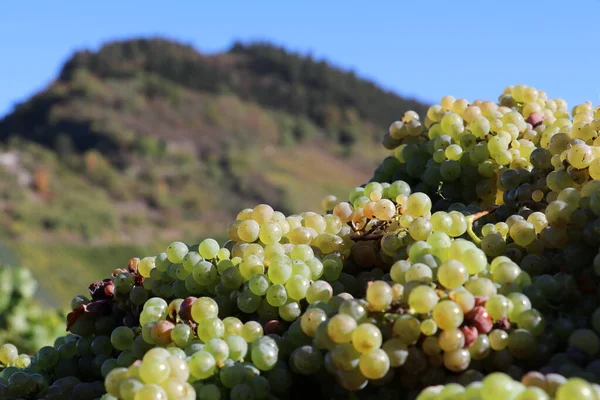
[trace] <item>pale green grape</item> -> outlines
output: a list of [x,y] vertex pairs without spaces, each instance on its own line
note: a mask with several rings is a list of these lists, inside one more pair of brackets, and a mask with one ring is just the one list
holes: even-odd
[[258,338],[263,336],[263,329],[259,322],[253,321],[247,321],[242,327],[241,331],[241,335],[248,343],[252,343]]
[[456,260],[449,260],[441,265],[438,269],[437,274],[437,278],[442,285],[448,289],[454,289],[463,285],[467,281],[469,274],[465,266],[460,262]]
[[450,352],[458,350],[465,346],[465,339],[464,335],[460,329],[449,329],[441,332],[438,338],[438,345],[440,349],[446,352]]
[[420,325],[420,321],[416,318],[410,315],[405,315],[400,316],[394,323],[393,328],[393,334],[404,342],[408,345],[414,344],[418,340],[421,335]]
[[366,353],[378,348],[381,347],[382,341],[382,334],[379,328],[371,323],[362,323],[355,328],[352,334],[352,342],[357,351],[361,353]]
[[134,396],[134,400],[167,400],[168,398],[167,394],[164,389],[160,386],[156,384],[145,384],[136,391]]
[[168,378],[170,374],[170,366],[166,358],[156,357],[144,357],[144,360],[140,366],[139,371],[139,375],[143,382],[147,384],[154,383],[160,384]]
[[381,379],[386,375],[390,368],[390,361],[388,355],[384,350],[378,348],[361,354],[359,362],[359,369],[364,376],[369,379]]
[[275,284],[270,286],[266,294],[266,298],[269,304],[275,307],[280,307],[287,303],[288,297],[287,291],[285,287],[281,284]]
[[410,293],[408,301],[410,307],[416,311],[417,313],[424,314],[431,312],[436,304],[439,302],[439,298],[434,289],[428,286],[421,285],[412,290]]
[[199,338],[205,343],[209,340],[215,338],[219,338],[223,337],[224,333],[224,327],[223,323],[219,318],[215,317],[210,317],[202,320],[198,324],[197,333]]
[[485,307],[490,317],[495,321],[497,321],[508,317],[512,305],[509,299],[502,295],[497,294],[490,297],[487,301]]
[[232,360],[237,361],[242,359],[246,356],[248,349],[248,345],[245,339],[241,336],[235,334],[231,334],[227,336],[224,339],[227,344],[229,349],[229,356]]
[[375,281],[371,282],[367,289],[366,294],[366,299],[373,308],[378,310],[382,310],[388,307],[391,303],[393,299],[392,290],[389,284],[383,281]]
[[357,325],[356,320],[350,316],[346,314],[338,314],[330,319],[327,327],[330,338],[336,343],[346,343],[352,341],[352,332],[356,329]]
[[194,320],[199,323],[204,320],[209,318],[213,318],[217,316],[219,311],[218,305],[212,298],[206,297],[200,297],[192,304],[191,311],[191,315]]
[[315,337],[318,328],[321,324],[327,320],[327,316],[326,312],[319,308],[312,308],[305,311],[301,318],[301,325],[303,332],[307,335],[311,337]]
[[294,275],[287,281],[285,287],[289,297],[294,300],[300,300],[304,298],[310,285],[310,281],[306,278],[302,276],[298,275]]
[[288,256],[276,256],[271,259],[268,271],[268,276],[271,282],[275,284],[285,284],[292,274],[292,263]]
[[463,323],[464,315],[459,305],[453,301],[449,300],[444,300],[435,305],[432,316],[438,327],[444,330],[454,329],[458,327]]
[[168,259],[171,263],[178,264],[182,262],[185,256],[188,252],[188,246],[181,242],[173,242],[167,247],[166,254]]
[[216,369],[216,362],[213,355],[206,351],[202,350],[193,354],[188,361],[188,364],[191,375],[196,378],[202,380],[206,379],[210,377],[215,373]]

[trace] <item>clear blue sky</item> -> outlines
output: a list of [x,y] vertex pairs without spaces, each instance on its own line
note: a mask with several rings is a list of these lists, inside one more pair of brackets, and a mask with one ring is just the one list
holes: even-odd
[[9,111],[14,103],[24,99],[49,83],[56,75],[63,62],[77,49],[96,48],[105,41],[136,36],[161,35],[193,44],[202,51],[214,52],[226,49],[235,40],[266,39],[303,53],[310,52],[339,66],[354,69],[357,73],[401,94],[433,101],[448,93],[457,97],[495,99],[505,85],[523,83],[546,90],[551,97],[561,96],[571,104],[589,100],[600,103],[599,44],[600,0],[561,1],[513,0],[448,1],[436,0],[355,1],[351,0],[256,1],[198,0],[192,1],[114,0],[92,1],[44,1],[19,0],[3,2],[0,6],[0,116]]

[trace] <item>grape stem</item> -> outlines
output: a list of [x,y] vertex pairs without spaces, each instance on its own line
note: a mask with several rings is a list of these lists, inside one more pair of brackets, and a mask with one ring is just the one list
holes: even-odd
[[498,208],[493,206],[492,208],[482,211],[466,217],[467,223],[467,232],[468,234],[475,244],[479,245],[481,244],[481,240],[473,230],[473,225],[476,220],[486,215],[493,213]]
[[355,241],[363,241],[380,240],[384,235],[384,233],[373,233],[379,229],[384,229],[387,225],[387,221],[379,221],[366,232],[362,234],[355,234],[351,236],[351,239]]

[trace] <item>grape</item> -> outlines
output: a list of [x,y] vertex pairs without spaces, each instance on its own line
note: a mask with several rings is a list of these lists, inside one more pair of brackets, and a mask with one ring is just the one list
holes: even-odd
[[446,330],[457,328],[463,322],[464,316],[461,309],[459,305],[453,301],[449,300],[444,300],[435,305],[433,309],[433,318],[436,323],[441,329]]
[[152,357],[145,358],[140,367],[139,371],[139,375],[143,382],[147,384],[153,383],[157,383],[159,384],[165,381],[169,377],[170,371],[170,366],[166,358]]
[[370,323],[362,323],[356,327],[352,333],[352,342],[354,346],[359,352],[364,353],[370,352],[372,350],[381,347],[382,343],[382,335],[380,329],[376,326]]
[[454,289],[463,285],[468,279],[469,275],[465,266],[461,262],[454,260],[449,260],[441,265],[438,269],[437,278],[441,284],[445,287],[449,289]]
[[8,343],[1,346],[0,347],[0,363],[5,364],[5,365],[10,363],[16,359],[19,354],[17,348],[13,345]]
[[208,351],[200,350],[202,351],[195,352],[188,361],[188,365],[190,370],[191,375],[199,379],[203,380],[208,378],[213,375],[216,370],[216,362],[213,356]]
[[336,343],[346,343],[351,341],[353,332],[357,326],[356,320],[350,316],[346,314],[337,314],[329,321],[327,329],[328,329],[328,334],[332,340]]
[[112,346],[118,350],[127,350],[132,346],[134,338],[134,333],[131,329],[127,327],[122,326],[116,328],[112,333],[110,339]]
[[381,349],[375,349],[361,354],[359,362],[359,368],[361,373],[368,379],[379,379],[383,378],[390,368],[390,361],[386,352]]
[[167,257],[170,262],[175,264],[182,263],[183,259],[188,252],[188,246],[181,242],[173,242],[167,247],[166,254]]
[[202,297],[193,302],[191,309],[191,315],[194,320],[199,323],[206,319],[217,317],[219,309],[217,303],[213,299],[206,297]]
[[248,350],[248,346],[246,341],[243,337],[233,334],[225,337],[225,341],[229,349],[229,356],[232,360],[237,361],[243,359],[246,355]]
[[431,312],[436,304],[438,303],[439,297],[431,287],[427,286],[419,286],[412,290],[409,297],[409,306],[414,309],[418,313],[425,314]]

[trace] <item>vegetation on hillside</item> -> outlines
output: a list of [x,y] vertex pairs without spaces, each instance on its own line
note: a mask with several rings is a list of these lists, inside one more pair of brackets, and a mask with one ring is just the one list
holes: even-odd
[[322,197],[330,193],[341,195],[354,185],[366,182],[383,151],[374,143],[397,115],[410,108],[424,112],[423,105],[397,96],[328,63],[285,51],[269,44],[234,44],[229,51],[213,55],[200,54],[193,47],[161,39],[141,39],[108,43],[97,51],[80,51],[64,64],[58,78],[42,91],[20,105],[0,122],[0,239],[16,254],[23,254],[22,249],[42,243],[67,243],[67,255],[47,254],[51,268],[75,268],[64,259],[77,260],[89,270],[110,267],[111,257],[95,258],[97,265],[90,265],[88,257],[72,258],[87,252],[80,246],[94,246],[100,254],[106,245],[162,244],[176,237],[196,238],[222,230],[239,208],[266,202],[288,213],[309,209],[316,210]]

